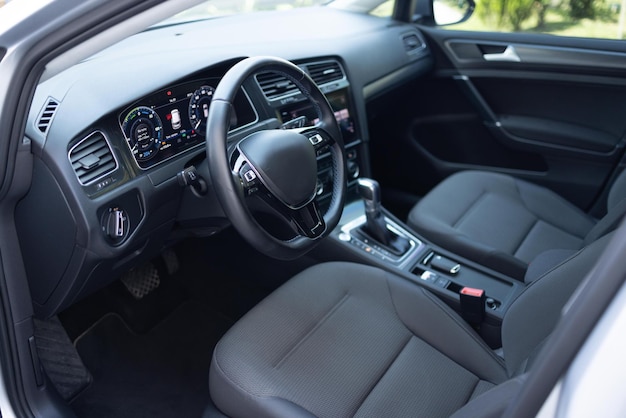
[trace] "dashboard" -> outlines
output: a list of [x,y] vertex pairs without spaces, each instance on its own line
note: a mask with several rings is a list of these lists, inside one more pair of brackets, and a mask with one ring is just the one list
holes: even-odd
[[[120,273],[159,254],[165,246],[190,236],[211,236],[230,224],[217,200],[206,162],[206,118],[214,90],[228,69],[248,55],[274,55],[293,61],[312,77],[332,106],[346,145],[349,187],[353,187],[359,175],[368,172],[367,102],[430,71],[433,59],[416,27],[366,15],[322,7],[281,12],[236,16],[153,29],[136,34],[38,85],[25,132],[32,145],[33,173],[31,192],[17,205],[16,222],[35,310],[39,316],[50,316],[115,279]],[[231,148],[248,135],[261,130],[296,128],[316,124],[316,112],[292,83],[272,73],[257,73],[245,82],[234,103],[228,139]],[[332,181],[329,158],[321,151],[318,155],[318,197],[322,208]],[[204,182],[202,188],[186,187],[179,177],[187,169]],[[416,50],[406,50],[406,37],[422,40]],[[55,219],[40,215],[43,206]],[[324,30],[300,30],[317,25]]]

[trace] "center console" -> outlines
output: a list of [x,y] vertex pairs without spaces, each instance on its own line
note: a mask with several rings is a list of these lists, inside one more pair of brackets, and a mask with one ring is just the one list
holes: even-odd
[[503,317],[510,304],[523,289],[524,284],[429,243],[422,239],[405,224],[380,206],[377,224],[384,226],[392,240],[399,239],[406,244],[401,251],[393,245],[381,239],[377,233],[372,234],[372,214],[367,212],[376,204],[370,201],[373,196],[362,184],[370,182],[369,178],[358,181],[358,189],[364,195],[360,198],[353,198],[345,207],[340,223],[320,250],[325,259],[345,260],[374,265],[404,277],[430,290],[463,316],[478,331],[488,344],[494,348],[501,347],[500,331]]

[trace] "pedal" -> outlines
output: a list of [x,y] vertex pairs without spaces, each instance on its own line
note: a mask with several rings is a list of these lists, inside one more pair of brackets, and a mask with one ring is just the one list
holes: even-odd
[[161,257],[165,265],[168,274],[171,275],[175,274],[180,268],[180,264],[177,256],[175,252],[171,249],[166,249],[161,253]]
[[141,299],[159,287],[160,283],[159,273],[155,266],[151,263],[147,263],[143,265],[132,269],[125,273],[121,278],[122,283],[135,299]]

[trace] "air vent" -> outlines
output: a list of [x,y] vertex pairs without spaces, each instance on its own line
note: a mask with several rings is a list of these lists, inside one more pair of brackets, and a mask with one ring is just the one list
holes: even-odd
[[[290,95],[299,91],[295,84],[290,80],[279,74],[268,72],[257,74],[256,78],[267,99],[273,100],[279,97]],[[342,68],[338,61],[325,61],[303,64],[299,65],[302,69],[308,73],[315,83],[319,86],[335,81],[342,80],[345,76]]]
[[40,116],[38,119],[37,126],[40,131],[45,134],[47,131],[50,125],[58,107],[59,106],[59,102],[53,98],[49,98],[46,105],[42,111]]
[[421,49],[425,46],[423,42],[419,36],[415,33],[411,33],[403,35],[402,40],[404,47],[405,51],[409,54],[415,53],[417,51]]
[[79,181],[82,185],[86,185],[114,171],[118,166],[111,149],[106,139],[102,133],[98,131],[91,134],[81,141],[70,150],[69,155],[70,161]]
[[256,78],[266,98],[271,100],[281,96],[289,95],[298,91],[298,89],[292,81],[279,74],[270,72],[257,74]]
[[344,75],[341,67],[337,61],[327,61],[318,63],[306,64],[305,66],[309,74],[318,86],[324,84],[334,81],[340,80],[344,78]]

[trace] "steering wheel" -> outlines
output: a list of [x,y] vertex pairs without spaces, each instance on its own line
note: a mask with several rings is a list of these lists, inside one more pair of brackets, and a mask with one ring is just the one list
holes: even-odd
[[[225,213],[239,233],[256,249],[271,257],[285,260],[294,259],[310,250],[335,228],[341,216],[346,190],[345,156],[343,140],[332,109],[323,94],[309,76],[298,67],[288,61],[272,57],[252,57],[240,61],[226,73],[216,88],[209,110],[206,136],[209,170],[217,197]],[[235,96],[246,79],[258,72],[273,72],[285,77],[294,83],[311,103],[318,117],[318,122],[312,127],[293,129],[272,129],[255,132],[242,139],[230,153],[227,138]],[[330,152],[332,163],[332,193],[329,207],[323,216],[316,200],[317,166],[317,153],[321,150]],[[293,237],[286,239],[278,237],[259,224],[250,210],[249,203],[252,198],[260,198],[293,230]]]

